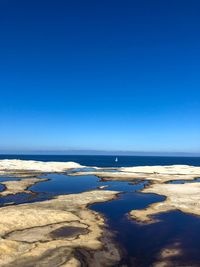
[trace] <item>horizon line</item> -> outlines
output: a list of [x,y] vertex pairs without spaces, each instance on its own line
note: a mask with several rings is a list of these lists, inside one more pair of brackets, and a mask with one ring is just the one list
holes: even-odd
[[196,157],[200,157],[200,152],[170,152],[150,151],[128,151],[118,150],[114,151],[98,150],[68,150],[64,151],[50,150],[46,150],[15,151],[7,151],[3,150],[5,151],[0,151],[0,155],[2,156],[7,155],[33,155],[40,156],[38,155],[57,156],[108,156],[166,156],[171,157],[169,156]]

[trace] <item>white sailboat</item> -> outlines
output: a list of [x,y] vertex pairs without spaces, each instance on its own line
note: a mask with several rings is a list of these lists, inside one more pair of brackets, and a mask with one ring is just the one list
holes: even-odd
[[116,157],[115,162],[118,162],[118,157]]

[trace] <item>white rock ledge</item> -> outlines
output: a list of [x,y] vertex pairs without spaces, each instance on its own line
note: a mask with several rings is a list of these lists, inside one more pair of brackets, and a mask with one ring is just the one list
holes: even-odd
[[19,170],[27,171],[46,172],[63,172],[70,169],[76,168],[80,168],[85,167],[77,163],[73,162],[47,162],[28,160],[23,160],[11,159],[13,160],[7,159],[3,159],[5,160],[0,160],[0,173],[6,171],[21,171]]

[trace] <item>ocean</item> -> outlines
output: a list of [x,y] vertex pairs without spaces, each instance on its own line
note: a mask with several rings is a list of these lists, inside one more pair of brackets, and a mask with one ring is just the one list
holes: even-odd
[[[200,157],[174,157],[152,156],[119,156],[121,155],[112,156],[107,156],[85,155],[16,155],[0,155],[0,159],[18,159],[27,160],[50,161],[58,161],[62,162],[69,161],[73,161],[85,166],[111,167],[121,167],[138,166],[142,166],[151,165],[149,166],[158,165],[173,165],[180,164],[187,165],[200,166]],[[115,161],[116,156],[118,157],[118,162]]]

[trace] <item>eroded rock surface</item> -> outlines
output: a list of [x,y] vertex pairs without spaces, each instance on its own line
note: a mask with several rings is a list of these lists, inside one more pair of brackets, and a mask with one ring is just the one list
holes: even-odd
[[[105,228],[105,223],[103,217],[99,214],[88,209],[86,206],[95,202],[107,201],[115,197],[119,192],[98,190],[83,193],[60,196],[47,201],[0,208],[0,266],[11,267],[39,267],[47,266],[51,267],[62,266],[87,266],[92,267],[113,266],[117,266],[120,259],[120,254],[118,249],[112,241],[112,236]],[[146,222],[150,223],[155,221],[154,215],[164,212],[178,209],[184,212],[200,215],[200,183],[172,184],[166,184],[166,182],[176,180],[191,180],[200,177],[200,167],[196,167],[184,165],[160,166],[152,166],[119,168],[114,172],[99,168],[95,171],[79,171],[83,166],[75,163],[53,162],[44,162],[13,160],[0,160],[0,175],[11,175],[23,178],[37,176],[41,174],[56,172],[61,173],[71,169],[80,168],[78,172],[74,172],[70,175],[86,175],[90,174],[95,175],[105,180],[121,180],[126,181],[147,180],[150,182],[147,187],[142,190],[143,193],[153,193],[166,196],[166,200],[151,205],[143,210],[134,210],[130,212],[130,217],[141,222]],[[24,183],[17,183],[3,182],[7,189],[4,194],[14,194],[20,190],[25,190],[29,186],[31,182],[35,183],[37,179],[31,177],[31,179],[24,179]],[[172,258],[177,252],[176,248],[171,249],[167,248],[160,253],[160,259],[155,264],[155,266],[163,266],[170,263]],[[28,180],[30,183],[26,184]]]
[[112,266],[118,263],[120,259],[120,254],[116,246],[112,241],[110,233],[106,233],[104,218],[98,213],[88,209],[87,205],[97,202],[106,201],[115,198],[118,192],[112,191],[96,191],[85,192],[80,194],[62,195],[51,200],[21,205],[4,207],[0,209],[0,266],[13,267],[32,267],[47,266],[51,267],[60,266]]
[[35,178],[26,179],[15,181],[7,181],[1,182],[1,179],[0,182],[1,184],[5,186],[5,187],[4,191],[0,192],[0,196],[6,196],[11,194],[26,193],[31,193],[27,188],[39,182],[43,182],[48,180],[49,179]]
[[126,172],[143,173],[147,173],[151,174],[157,172],[155,173],[166,174],[182,174],[193,175],[191,174],[197,175],[195,174],[200,174],[200,167],[193,166],[187,165],[175,165],[161,166],[157,165],[159,166],[146,166],[130,167],[126,167],[120,168],[120,170]]
[[182,212],[189,213],[197,215],[200,215],[200,182],[193,182],[195,183],[175,184],[153,184],[150,186],[143,189],[142,192],[147,193],[155,193],[161,195],[166,196],[166,198],[163,202],[159,202],[151,205],[146,208],[147,209],[141,210],[134,210],[130,212],[130,216],[135,219],[142,222],[153,222],[156,220],[151,216],[163,212],[174,210],[181,210]]
[[87,172],[81,172],[73,173],[73,175],[95,175],[103,179],[104,180],[119,180],[123,181],[123,180],[127,181],[140,180],[147,180],[158,183],[164,183],[168,181],[175,180],[192,180],[196,178],[200,177],[200,167],[196,167],[187,165],[172,165],[170,166],[151,166],[133,167],[119,168],[114,172],[103,171],[99,169],[97,171]]

